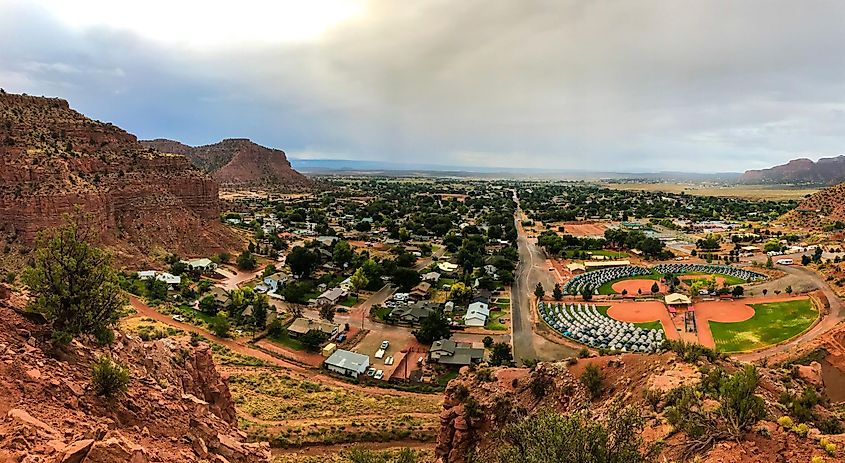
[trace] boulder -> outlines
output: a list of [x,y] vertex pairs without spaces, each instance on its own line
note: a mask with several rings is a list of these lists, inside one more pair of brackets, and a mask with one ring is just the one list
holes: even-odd
[[808,365],[797,365],[794,367],[798,376],[808,383],[818,388],[824,387],[824,383],[822,375],[822,367],[820,363],[815,361]]
[[61,454],[61,456],[57,461],[60,463],[80,463],[85,458],[94,442],[94,439],[83,439],[74,442],[67,446]]
[[109,434],[106,439],[94,442],[82,463],[147,463],[148,461],[145,449],[130,442],[117,432]]

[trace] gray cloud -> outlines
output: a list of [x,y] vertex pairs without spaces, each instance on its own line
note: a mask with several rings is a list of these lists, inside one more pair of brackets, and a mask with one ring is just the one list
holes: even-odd
[[66,28],[47,11],[21,3],[0,3],[0,42],[14,46],[0,48],[0,84],[10,90],[61,96],[91,116],[112,121],[143,137],[172,137],[191,143],[208,143],[225,136],[244,136],[295,153],[340,158],[378,159],[441,164],[627,170],[734,171],[770,165],[800,155],[820,156],[845,153],[845,61],[839,49],[845,41],[845,4],[833,1],[546,1],[434,0],[418,2],[371,1],[361,16],[334,27],[316,41],[196,49],[176,44],[164,45],[128,32],[102,27],[80,30]]

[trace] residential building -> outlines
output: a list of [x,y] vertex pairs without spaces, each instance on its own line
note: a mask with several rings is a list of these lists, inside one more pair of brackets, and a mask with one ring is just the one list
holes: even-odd
[[319,331],[327,338],[336,334],[339,330],[339,325],[323,320],[316,320],[304,317],[298,317],[287,329],[289,336],[296,338],[314,330]]
[[417,325],[430,316],[439,308],[439,304],[426,302],[417,302],[410,304],[405,304],[395,308],[390,313],[390,319],[400,323]]
[[430,283],[423,281],[413,287],[409,293],[409,297],[413,300],[418,300],[427,299],[431,287]]
[[433,272],[429,272],[422,275],[422,281],[432,283],[432,284],[438,282],[441,276],[441,274],[437,272],[431,271]]
[[320,295],[316,300],[316,305],[334,305],[338,304],[341,299],[346,296],[347,292],[338,287],[327,290]]
[[487,322],[490,312],[488,304],[481,302],[474,302],[469,305],[467,312],[464,318],[464,325],[471,327],[483,327]]
[[325,367],[329,370],[340,374],[354,378],[364,374],[370,366],[369,357],[366,355],[340,349],[336,349],[324,362]]
[[443,339],[434,342],[429,351],[429,360],[434,363],[449,365],[463,366],[480,363],[483,359],[484,355],[484,349],[472,347],[472,345],[467,343],[460,343],[447,339]]

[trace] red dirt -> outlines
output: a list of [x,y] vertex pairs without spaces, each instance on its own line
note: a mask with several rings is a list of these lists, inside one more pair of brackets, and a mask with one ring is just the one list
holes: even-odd
[[607,227],[605,223],[595,223],[573,222],[566,222],[562,224],[554,224],[554,229],[557,230],[557,225],[563,225],[566,233],[577,237],[590,236],[603,236]]
[[639,279],[633,279],[629,280],[624,280],[611,284],[614,291],[621,294],[623,290],[627,290],[627,295],[637,295],[639,290],[643,294],[651,294],[651,288],[654,283],[658,283],[660,289],[659,292],[664,293],[668,292],[668,287],[664,284],[655,280]]
[[623,322],[638,323],[660,321],[662,325],[667,338],[671,340],[675,340],[679,339],[679,335],[671,316],[662,302],[656,301],[645,301],[641,302],[619,302],[612,305],[608,310],[607,315],[614,319]]

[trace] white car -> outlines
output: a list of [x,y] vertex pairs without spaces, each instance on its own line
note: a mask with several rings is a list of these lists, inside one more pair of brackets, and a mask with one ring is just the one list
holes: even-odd
[[388,366],[393,364],[394,362],[394,358],[393,356],[389,356],[384,360],[384,364]]
[[185,318],[181,315],[177,314],[172,316],[172,319],[178,322],[184,322],[185,320]]
[[375,354],[375,358],[380,359],[384,358],[385,354],[385,350],[383,349],[379,349]]
[[380,349],[384,350],[388,349],[390,342],[386,340],[384,340],[381,344]]
[[379,380],[382,379],[384,377],[384,373],[383,370],[379,370],[375,373],[374,378],[375,379]]

